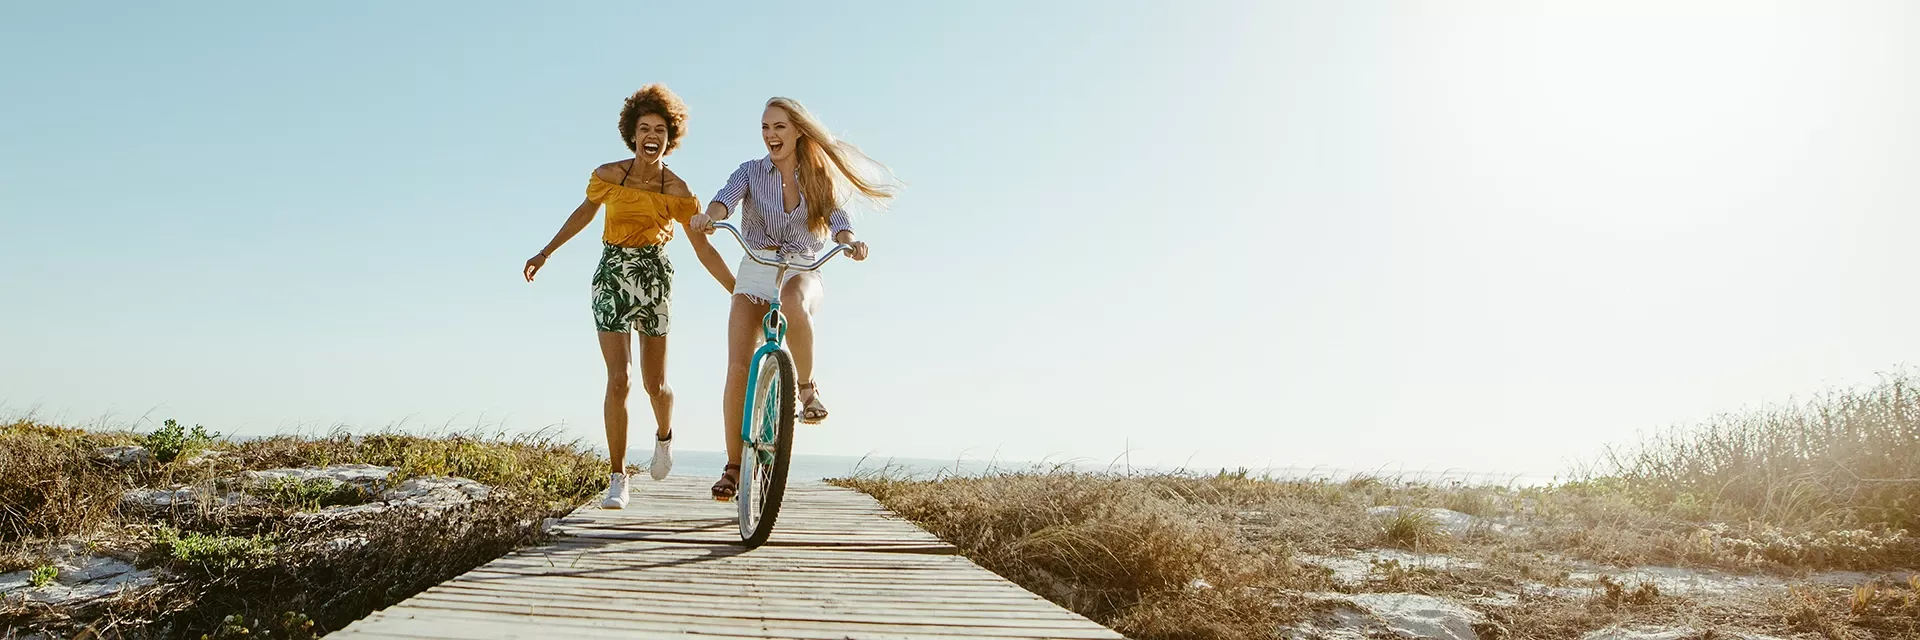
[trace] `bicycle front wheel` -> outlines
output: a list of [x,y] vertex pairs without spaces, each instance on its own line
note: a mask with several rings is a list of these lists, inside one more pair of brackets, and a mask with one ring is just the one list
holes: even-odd
[[774,526],[785,491],[791,455],[794,422],[797,415],[797,380],[790,354],[779,348],[766,353],[757,363],[757,371],[743,418],[745,422],[742,463],[742,485],[738,497],[740,535],[745,546],[752,548],[765,544]]

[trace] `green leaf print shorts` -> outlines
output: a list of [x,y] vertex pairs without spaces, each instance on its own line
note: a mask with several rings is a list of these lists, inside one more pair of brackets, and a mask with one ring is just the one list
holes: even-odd
[[603,243],[604,249],[592,283],[594,320],[598,331],[623,333],[634,330],[656,337],[667,335],[669,325],[670,291],[673,272],[664,245],[625,247]]

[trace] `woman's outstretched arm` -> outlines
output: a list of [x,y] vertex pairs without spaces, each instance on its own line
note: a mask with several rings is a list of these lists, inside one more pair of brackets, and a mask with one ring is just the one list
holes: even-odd
[[524,269],[524,276],[530,283],[534,278],[536,273],[543,266],[548,256],[571,239],[592,222],[599,209],[599,204],[587,199],[572,212],[552,239],[540,252],[528,260]]

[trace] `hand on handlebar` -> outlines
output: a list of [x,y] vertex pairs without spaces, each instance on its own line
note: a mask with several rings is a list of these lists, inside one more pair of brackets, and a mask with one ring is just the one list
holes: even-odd
[[688,227],[693,230],[696,223],[703,225],[707,233],[711,233],[715,229],[726,229],[746,252],[746,258],[764,265],[806,271],[816,270],[832,258],[842,253],[850,254],[856,260],[864,260],[868,253],[867,243],[857,241],[847,244],[837,244],[824,255],[807,264],[790,262],[785,254],[771,258],[765,258],[755,254],[756,248],[748,245],[738,228],[730,224],[722,222],[715,222],[702,216],[698,216],[689,220]]
[[689,230],[694,233],[700,233],[706,235],[712,235],[715,231],[714,222],[705,212],[695,214],[689,221],[688,226]]

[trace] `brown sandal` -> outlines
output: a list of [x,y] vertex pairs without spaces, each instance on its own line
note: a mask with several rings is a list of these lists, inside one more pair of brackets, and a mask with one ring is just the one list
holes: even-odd
[[820,400],[820,393],[815,382],[806,382],[798,386],[801,391],[812,391],[805,397],[800,414],[801,423],[810,424],[818,424],[822,422],[828,417],[829,413]]
[[724,467],[722,478],[711,487],[712,499],[722,502],[731,502],[737,494],[738,488],[738,477],[742,467],[738,464],[729,464]]

